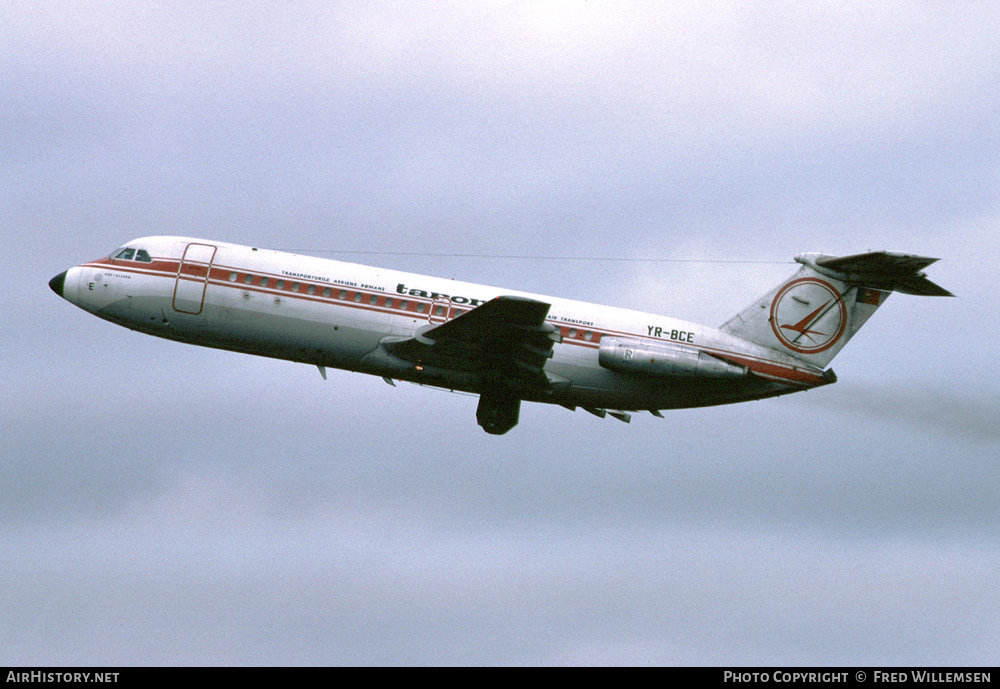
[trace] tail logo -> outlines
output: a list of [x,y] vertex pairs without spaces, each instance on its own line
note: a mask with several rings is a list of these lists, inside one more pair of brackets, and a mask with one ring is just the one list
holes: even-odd
[[845,330],[847,322],[847,309],[843,298],[831,284],[817,278],[807,277],[789,282],[777,294],[771,304],[770,317],[771,328],[778,340],[789,350],[804,354],[813,354],[827,350],[839,341]]

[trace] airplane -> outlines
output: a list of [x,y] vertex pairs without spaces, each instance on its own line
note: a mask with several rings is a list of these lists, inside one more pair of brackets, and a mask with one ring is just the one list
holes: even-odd
[[715,329],[665,316],[252,247],[185,237],[156,236],[132,240],[106,257],[84,263],[57,275],[48,284],[60,297],[101,318],[133,330],[175,341],[315,365],[325,380],[328,367],[376,375],[393,385],[398,380],[478,395],[477,422],[489,434],[502,435],[518,424],[522,401],[555,404],[629,422],[633,412],[646,411],[662,418],[662,410],[725,404],[773,397],[835,383],[837,377],[827,365],[893,291],[920,296],[954,296],[920,272],[938,259],[882,251],[839,257],[816,253],[796,255],[797,272]]

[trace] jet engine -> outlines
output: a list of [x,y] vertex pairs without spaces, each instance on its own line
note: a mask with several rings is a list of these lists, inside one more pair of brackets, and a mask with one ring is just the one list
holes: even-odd
[[750,370],[746,367],[688,346],[645,340],[637,338],[605,337],[600,340],[599,363],[602,367],[618,372],[650,375],[662,377],[694,377],[716,379],[730,379],[743,378],[750,375]]

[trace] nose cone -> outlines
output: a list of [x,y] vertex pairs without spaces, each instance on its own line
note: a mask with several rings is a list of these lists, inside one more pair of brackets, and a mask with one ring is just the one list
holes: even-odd
[[61,297],[64,297],[64,289],[67,273],[69,271],[64,271],[50,280],[49,285],[54,292]]

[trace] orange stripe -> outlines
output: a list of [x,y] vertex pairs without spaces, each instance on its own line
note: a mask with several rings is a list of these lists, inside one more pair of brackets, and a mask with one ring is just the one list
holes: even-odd
[[[337,304],[350,308],[396,315],[408,314],[422,319],[427,317],[428,313],[400,309],[396,306],[371,305],[368,301],[372,295],[378,296],[382,305],[386,298],[396,298],[395,294],[362,290],[330,282],[304,280],[266,271],[250,271],[230,266],[212,265],[208,282],[219,287],[231,287],[244,291],[288,297],[319,303]],[[702,351],[724,357],[747,367],[756,374],[797,385],[819,385],[827,382],[822,374],[785,364],[740,353],[708,347],[694,347]],[[142,275],[167,278],[172,280],[189,278],[176,274],[182,262],[176,259],[154,258],[153,263],[125,265],[120,261],[104,258],[82,264],[88,267],[111,269]],[[598,350],[601,338],[608,336],[622,336],[649,339],[633,333],[591,327],[587,328],[554,319],[546,321],[557,326],[565,344]],[[286,281],[282,289],[259,286],[261,277]],[[589,331],[595,335],[592,341],[570,338],[566,335],[572,328],[581,333]],[[320,294],[309,295],[304,291],[311,285],[320,288],[331,288],[331,296],[325,297]],[[405,295],[398,295],[412,304],[424,303],[433,306],[433,300]],[[256,284],[246,285],[243,280],[247,274],[254,275]],[[291,286],[295,281],[306,288],[294,293]],[[363,295],[362,303],[353,301],[353,296],[359,293]],[[229,281],[229,274],[237,272],[237,281]],[[346,291],[348,299],[339,299],[339,291]],[[200,283],[204,277],[190,278]]]

